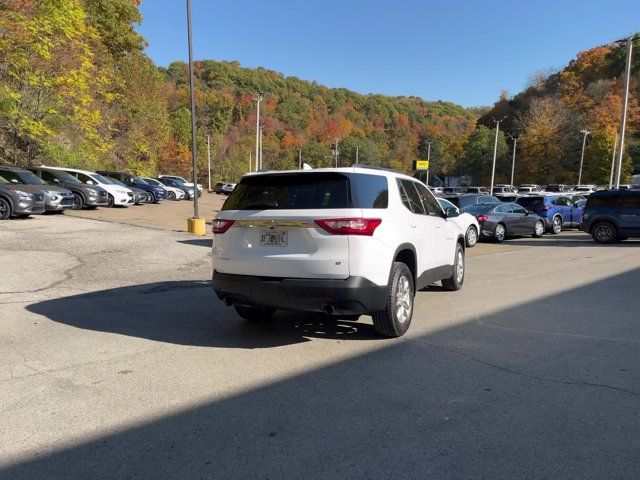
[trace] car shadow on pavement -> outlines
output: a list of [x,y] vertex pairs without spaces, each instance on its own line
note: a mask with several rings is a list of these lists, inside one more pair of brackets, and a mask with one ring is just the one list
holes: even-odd
[[515,237],[507,239],[504,244],[509,245],[540,247],[593,247],[597,248],[610,247],[632,247],[640,245],[640,240],[630,239],[614,244],[601,244],[594,241],[591,236],[581,232],[571,231],[573,232],[564,232],[558,235],[546,234],[540,238],[535,239],[530,237]]
[[46,317],[56,322],[82,329],[112,333],[176,344],[207,347],[255,349],[276,347],[308,341],[313,338],[360,340],[378,339],[371,325],[363,322],[367,317],[361,317],[362,321],[349,321],[324,315],[293,312],[277,312],[271,321],[263,323],[245,321],[235,314],[234,308],[225,307],[214,294],[209,281],[171,281],[123,287],[39,302],[28,306],[26,310]]
[[210,248],[212,247],[212,242],[213,242],[212,238],[197,238],[199,239],[194,239],[180,240],[176,241],[179,243],[189,245],[200,246]]
[[[637,321],[637,287],[640,283],[639,268],[575,288],[544,296],[450,327],[396,341],[385,341],[376,349],[273,381],[269,384],[200,404],[188,404],[152,419],[122,422],[118,430],[96,428],[89,438],[78,436],[75,444],[49,445],[36,455],[0,468],[0,479],[122,479],[126,478],[233,479],[303,479],[356,478],[383,479],[447,479],[640,478],[640,325]],[[169,325],[189,325],[195,312],[204,317],[197,330],[205,337],[211,325],[231,323],[230,314],[220,315],[202,284],[176,283],[111,291],[114,304],[160,297],[148,292],[155,288],[181,305],[183,314]],[[31,310],[68,323],[64,310],[100,305],[100,295],[32,305]],[[111,328],[106,314],[97,324],[88,321],[91,311],[70,323],[83,327],[82,317],[89,327],[126,333],[128,328]],[[168,301],[151,311],[163,317],[179,313],[179,309],[162,312]],[[189,310],[185,305],[194,300],[205,302],[199,310]],[[270,358],[256,354],[251,361],[264,362]],[[231,329],[245,337],[248,331],[236,326]],[[177,287],[187,298],[170,293]],[[276,327],[278,337],[289,335]],[[194,342],[196,331],[187,338]]]

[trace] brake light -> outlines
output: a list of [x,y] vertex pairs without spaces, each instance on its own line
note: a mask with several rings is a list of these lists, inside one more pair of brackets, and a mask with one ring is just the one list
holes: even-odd
[[374,219],[366,218],[335,218],[333,219],[323,219],[315,220],[315,223],[323,229],[328,232],[335,235],[355,235],[372,236],[377,227],[381,224],[382,220],[378,218]]
[[222,234],[226,232],[235,222],[234,220],[212,219],[212,233],[217,234]]
[[545,206],[546,210],[550,210],[552,209],[552,205],[547,205]]
[[486,215],[477,215],[476,218],[478,222],[483,222],[488,221],[488,216]]

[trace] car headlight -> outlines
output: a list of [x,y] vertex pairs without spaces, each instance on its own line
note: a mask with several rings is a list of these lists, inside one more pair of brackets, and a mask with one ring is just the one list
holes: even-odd
[[23,199],[30,199],[35,196],[30,192],[12,188],[7,189],[16,194],[22,198]]
[[88,193],[91,195],[96,195],[100,192],[98,190],[89,188],[88,190],[87,188]]

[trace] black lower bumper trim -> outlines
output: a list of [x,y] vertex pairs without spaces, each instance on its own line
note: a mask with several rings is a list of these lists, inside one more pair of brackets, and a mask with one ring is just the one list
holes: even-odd
[[212,279],[212,286],[219,299],[225,299],[235,304],[281,309],[316,312],[326,311],[326,306],[331,306],[334,314],[367,313],[382,310],[386,307],[387,287],[377,285],[362,277],[350,277],[344,280],[326,279],[308,279],[261,277],[218,273],[214,271]]

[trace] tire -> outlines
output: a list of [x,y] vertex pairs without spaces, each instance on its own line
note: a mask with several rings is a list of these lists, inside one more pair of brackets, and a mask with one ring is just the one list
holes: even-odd
[[399,262],[394,262],[390,274],[386,295],[386,308],[381,311],[373,312],[372,317],[375,330],[381,335],[387,337],[400,337],[407,331],[410,325],[412,317],[414,304],[414,282],[410,270],[406,264]]
[[594,224],[591,229],[591,233],[593,240],[598,243],[607,244],[614,243],[619,240],[617,229],[611,222],[602,221]]
[[265,321],[270,320],[274,313],[274,309],[252,307],[236,305],[234,307],[237,314],[244,319],[248,321]]
[[534,232],[532,235],[533,238],[539,238],[543,236],[545,230],[544,225],[542,221],[537,221],[534,227]]
[[151,197],[151,201],[148,203],[154,204],[158,203],[155,195],[153,192],[150,192]]
[[555,235],[561,233],[562,229],[562,218],[559,216],[555,216],[552,221],[551,229],[551,233]]
[[108,203],[107,207],[110,208],[114,207],[115,203],[114,197],[110,194],[108,194]]
[[174,192],[170,191],[167,194],[167,199],[170,200],[176,200],[176,196]]
[[503,243],[506,238],[506,229],[504,225],[500,223],[498,224],[497,224],[494,230],[494,240],[498,243]]
[[475,226],[471,225],[467,230],[467,231],[465,235],[465,241],[466,245],[468,248],[472,248],[477,244],[478,238],[478,232]]
[[3,198],[0,198],[0,220],[4,220],[10,218],[12,212],[11,211],[11,205],[9,201]]
[[83,196],[77,193],[73,193],[74,197],[74,203],[71,209],[76,210],[82,210],[84,207],[84,201]]
[[459,242],[457,245],[455,258],[454,260],[453,273],[450,278],[442,280],[442,286],[449,291],[456,291],[461,289],[464,283],[465,267],[465,253],[462,246]]

